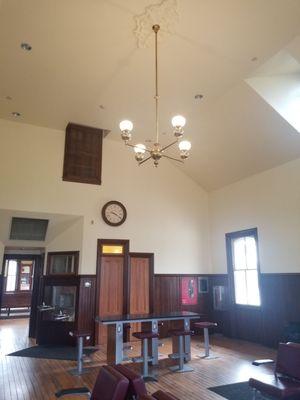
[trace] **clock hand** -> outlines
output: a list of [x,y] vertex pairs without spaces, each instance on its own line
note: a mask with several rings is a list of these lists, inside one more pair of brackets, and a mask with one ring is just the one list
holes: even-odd
[[113,214],[118,217],[121,218],[121,216],[113,211],[112,210],[112,214]]

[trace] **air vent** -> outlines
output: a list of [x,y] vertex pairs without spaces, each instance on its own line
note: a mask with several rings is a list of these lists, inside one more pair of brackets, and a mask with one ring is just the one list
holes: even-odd
[[10,236],[10,240],[23,240],[40,241],[44,241],[46,236],[47,229],[49,220],[43,219],[21,218],[17,217],[13,217],[12,220]]

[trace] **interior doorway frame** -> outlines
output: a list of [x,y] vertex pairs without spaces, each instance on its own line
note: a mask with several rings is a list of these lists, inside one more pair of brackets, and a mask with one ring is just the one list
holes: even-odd
[[34,262],[33,284],[32,287],[30,312],[29,321],[29,338],[36,338],[36,333],[37,315],[39,302],[41,281],[43,275],[44,263],[44,254],[19,254],[17,252],[12,254],[5,254],[4,252],[0,280],[0,310],[2,307],[2,296],[4,292],[4,272],[5,264],[6,260],[16,259],[19,260],[33,260]]

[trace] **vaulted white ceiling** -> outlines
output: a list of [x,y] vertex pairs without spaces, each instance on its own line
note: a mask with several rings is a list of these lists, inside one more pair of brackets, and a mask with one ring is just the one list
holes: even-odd
[[[163,5],[152,13],[158,21],[149,19],[149,33],[153,22],[163,23],[170,22],[172,33],[163,35],[159,48],[160,110],[162,141],[167,143],[171,134],[170,118],[179,112],[187,117],[186,136],[192,143],[192,155],[185,165],[179,167],[206,189],[211,190],[291,160],[300,156],[300,135],[266,102],[245,81],[256,69],[281,50],[287,50],[300,62],[300,46],[297,37],[300,33],[300,0],[294,0],[97,0],[1,0],[0,5],[0,118],[12,119],[11,112],[17,111],[22,114],[19,121],[63,130],[69,121],[110,129],[110,139],[119,140],[118,122],[126,117],[134,122],[134,139],[138,142],[154,138],[154,89],[153,46],[142,48],[137,45],[135,16],[142,15],[151,4]],[[33,50],[28,53],[19,47],[22,42],[29,42]],[[167,19],[163,7],[172,7]],[[205,97],[199,101],[193,97],[200,93]],[[152,168],[151,164],[143,168]]]

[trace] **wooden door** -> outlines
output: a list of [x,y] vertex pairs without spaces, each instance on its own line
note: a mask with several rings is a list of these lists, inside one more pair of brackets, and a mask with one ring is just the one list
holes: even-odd
[[[102,316],[110,316],[123,314],[123,286],[124,264],[124,260],[123,256],[110,256],[101,256],[100,288],[99,307],[99,314]],[[107,327],[100,324],[99,330],[98,343],[104,345],[107,341]]]
[[[131,314],[147,314],[152,312],[153,281],[153,254],[143,253],[130,253],[130,285],[129,308]],[[132,335],[132,333],[141,330],[141,323],[133,323],[131,325],[130,340],[137,340]]]

